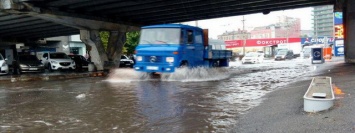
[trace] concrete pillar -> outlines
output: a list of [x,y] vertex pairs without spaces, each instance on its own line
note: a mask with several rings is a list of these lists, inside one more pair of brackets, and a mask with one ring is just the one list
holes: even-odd
[[345,6],[343,7],[344,27],[345,32],[344,41],[344,46],[345,62],[348,63],[355,63],[355,0],[346,0],[344,4]]
[[101,39],[99,35],[99,31],[97,30],[80,30],[80,37],[81,41],[85,43],[87,45],[91,46],[90,55],[91,60],[95,65],[97,70],[100,71],[104,70],[104,63],[108,61],[108,59],[104,48],[102,44]]
[[126,32],[112,31],[110,33],[107,49],[107,55],[109,60],[113,62],[114,66],[115,67],[119,67],[121,55],[122,53],[123,47],[125,43],[126,39]]

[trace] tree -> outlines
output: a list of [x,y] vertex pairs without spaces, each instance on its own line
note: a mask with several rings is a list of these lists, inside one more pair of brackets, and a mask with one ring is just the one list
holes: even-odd
[[135,31],[131,32],[127,32],[126,37],[126,42],[124,46],[127,51],[126,50],[126,54],[130,55],[133,54],[134,54],[135,49],[139,42],[139,40],[140,32],[138,31]]
[[99,33],[102,43],[102,45],[104,46],[105,52],[107,49],[109,37],[109,35],[110,35],[108,31],[100,31],[100,33]]

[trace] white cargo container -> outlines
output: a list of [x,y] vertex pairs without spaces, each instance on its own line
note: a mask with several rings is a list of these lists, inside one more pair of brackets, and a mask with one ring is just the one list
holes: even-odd
[[282,50],[292,50],[294,55],[294,57],[299,57],[301,53],[302,49],[302,44],[299,42],[295,42],[297,43],[288,43],[278,44],[277,51]]

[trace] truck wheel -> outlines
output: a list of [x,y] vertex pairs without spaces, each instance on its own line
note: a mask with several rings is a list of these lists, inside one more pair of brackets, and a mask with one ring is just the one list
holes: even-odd
[[188,67],[188,62],[186,61],[182,61],[179,67],[181,68],[184,67]]
[[219,61],[214,61],[212,65],[214,67],[219,67]]

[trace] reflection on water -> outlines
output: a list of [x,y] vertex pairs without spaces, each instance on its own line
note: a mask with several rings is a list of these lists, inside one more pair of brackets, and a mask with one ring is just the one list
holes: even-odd
[[[294,80],[307,72],[304,68],[311,68],[310,66],[297,64],[292,65],[282,64],[275,67],[270,63],[259,64],[265,67],[251,66],[236,66],[226,69],[208,69],[180,70],[174,75],[163,75],[160,80],[146,78],[130,69],[117,70],[107,79],[94,78],[39,82],[34,83],[28,82],[19,82],[0,86],[0,112],[2,116],[0,120],[0,132],[147,132],[155,133],[178,132],[226,132],[228,128],[235,124],[239,115],[245,113],[262,102],[262,96]],[[187,72],[189,75],[182,74]]]

